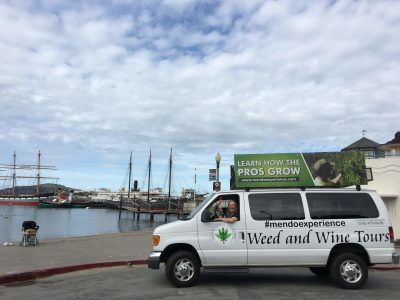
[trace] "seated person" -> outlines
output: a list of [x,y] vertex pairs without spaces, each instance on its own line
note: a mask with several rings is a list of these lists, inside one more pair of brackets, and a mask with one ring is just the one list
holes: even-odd
[[[228,207],[225,214],[225,217],[218,216],[216,219],[213,220],[217,221],[221,221],[229,223],[233,223],[239,220],[240,219],[240,215],[238,207],[237,202],[233,200],[230,200],[228,204]],[[221,201],[218,201],[215,206],[215,210],[221,212],[222,210],[220,207]]]

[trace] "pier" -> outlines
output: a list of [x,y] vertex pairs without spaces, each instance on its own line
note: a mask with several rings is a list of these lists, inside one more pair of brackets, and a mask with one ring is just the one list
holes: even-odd
[[119,201],[113,201],[109,200],[104,202],[108,206],[117,208],[121,210],[125,210],[133,212],[133,217],[140,221],[141,214],[150,214],[150,221],[153,221],[156,214],[165,216],[165,220],[166,222],[169,215],[176,215],[179,219],[185,216],[189,213],[191,209],[184,209],[184,203],[182,199],[176,199],[168,201],[162,202],[148,202],[141,200],[132,201],[132,199],[123,199]]

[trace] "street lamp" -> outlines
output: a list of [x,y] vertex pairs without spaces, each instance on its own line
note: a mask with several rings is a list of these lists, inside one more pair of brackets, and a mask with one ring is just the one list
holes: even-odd
[[221,158],[221,156],[219,152],[218,152],[215,157],[216,165],[217,169],[216,176],[216,180],[218,183],[219,179],[219,169]]

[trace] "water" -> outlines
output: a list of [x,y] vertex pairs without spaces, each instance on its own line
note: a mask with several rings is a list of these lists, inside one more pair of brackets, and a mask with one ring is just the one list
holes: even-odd
[[[133,219],[133,213],[126,211],[122,211],[121,220],[118,220],[119,211],[110,209],[95,209],[75,208],[71,209],[63,208],[41,208],[26,206],[16,206],[0,205],[0,243],[9,242],[17,242],[21,240],[22,221],[33,220],[40,226],[38,233],[38,240],[46,240],[60,238],[94,235],[152,229],[160,225],[164,224],[164,215],[154,215],[154,222],[150,222],[149,214],[141,214],[140,220]],[[173,221],[177,219],[176,216],[169,216],[167,221]]]

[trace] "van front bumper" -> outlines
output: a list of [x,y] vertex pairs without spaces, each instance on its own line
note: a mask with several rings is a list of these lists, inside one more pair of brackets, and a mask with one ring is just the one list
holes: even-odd
[[393,264],[399,264],[400,259],[400,255],[396,253],[393,253],[392,256],[392,260]]
[[159,269],[160,263],[161,252],[153,252],[149,254],[148,261],[148,268],[153,269]]

